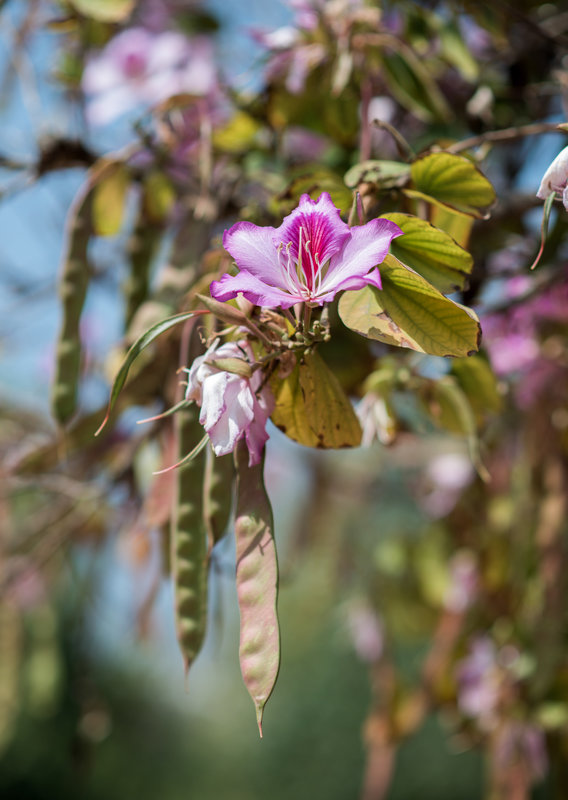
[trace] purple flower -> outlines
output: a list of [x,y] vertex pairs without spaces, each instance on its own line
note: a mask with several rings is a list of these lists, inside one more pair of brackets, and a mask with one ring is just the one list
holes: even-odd
[[564,206],[568,211],[568,147],[565,147],[552,162],[546,171],[541,182],[537,195],[540,199],[545,199],[552,193],[557,194],[561,194]]
[[482,728],[491,727],[495,719],[499,697],[499,675],[497,665],[497,654],[494,644],[486,635],[475,639],[471,642],[469,655],[457,664],[458,704],[462,712],[466,715],[477,720]]
[[[217,339],[203,356],[196,358],[189,370],[186,399],[195,401],[201,408],[199,419],[210,438],[216,456],[228,454],[233,451],[237,442],[244,438],[249,451],[249,467],[259,463],[268,435],[265,430],[267,421],[274,407],[274,399],[268,385],[262,387],[263,377],[260,370],[254,371],[248,369],[255,360],[250,345],[245,341],[225,343],[219,347]],[[242,364],[241,374],[226,371],[221,367],[222,359],[238,359]]]
[[249,222],[240,222],[224,233],[223,246],[233,257],[240,271],[237,276],[223,275],[221,280],[211,283],[211,295],[221,301],[234,298],[240,293],[254,304],[268,308],[288,308],[298,303],[305,302],[313,306],[331,302],[337,293],[344,290],[357,290],[369,285],[381,288],[380,275],[376,265],[384,260],[392,239],[402,234],[401,229],[392,222],[382,219],[375,219],[362,226],[349,227],[342,220],[328,193],[324,191],[316,202],[306,194],[302,195],[299,206],[285,218],[279,228],[257,226]]
[[154,105],[173,95],[185,92],[195,95],[205,95],[216,86],[215,68],[211,43],[206,38],[197,38],[192,41],[178,32],[166,32],[154,34],[142,28],[130,28],[115,36],[101,53],[90,60],[85,69],[82,82],[83,91],[90,96],[87,106],[87,115],[90,122],[97,125],[102,125],[141,105]]

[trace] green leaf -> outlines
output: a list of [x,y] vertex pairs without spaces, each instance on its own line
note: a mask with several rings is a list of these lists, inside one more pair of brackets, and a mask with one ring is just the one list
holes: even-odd
[[144,192],[143,197],[144,209],[148,218],[151,222],[160,223],[166,219],[172,209],[176,199],[176,192],[171,180],[165,173],[159,170],[153,170],[144,176],[143,185]]
[[104,22],[120,22],[124,21],[129,17],[135,6],[135,0],[69,0],[77,11],[87,17]]
[[410,172],[410,165],[401,162],[381,160],[367,160],[352,167],[348,170],[344,177],[345,184],[352,189],[364,182],[378,184],[385,189],[397,186],[409,176]]
[[244,111],[238,110],[225,126],[216,131],[213,135],[213,144],[221,150],[231,153],[239,153],[249,151],[255,144],[258,135],[261,129],[260,123]]
[[544,250],[548,233],[548,227],[551,210],[556,196],[556,192],[551,192],[546,199],[543,208],[543,215],[541,223],[541,243],[537,255],[530,268],[532,270],[538,265]]
[[112,387],[106,415],[103,421],[95,434],[96,437],[104,428],[120,392],[126,381],[131,366],[136,359],[144,349],[163,333],[177,325],[194,317],[208,312],[201,310],[197,310],[176,315],[163,320],[153,326],[138,338],[129,349],[126,355],[125,359],[116,376]]
[[305,353],[299,360],[291,374],[282,381],[274,378],[272,386],[277,404],[271,418],[275,425],[293,440],[310,447],[321,448],[338,448],[359,446],[361,439],[361,427],[352,406],[337,379],[317,353]]
[[122,224],[127,193],[131,183],[130,172],[123,162],[109,162],[108,167],[103,173],[93,189],[93,222],[95,233],[101,236],[113,236],[119,233]]
[[436,227],[451,236],[454,241],[463,248],[467,248],[469,243],[472,228],[475,222],[474,218],[452,210],[446,206],[441,206],[433,205],[431,209],[430,218],[430,222]]
[[476,60],[472,55],[466,44],[456,23],[453,20],[444,22],[439,32],[442,56],[459,71],[462,77],[467,81],[472,82],[476,81],[479,75],[479,66]]
[[451,236],[422,219],[411,215],[399,213],[381,215],[398,225],[404,231],[404,235],[392,241],[391,254],[424,277],[443,294],[463,289],[467,277],[471,271],[473,264],[473,257],[455,242]]
[[452,365],[452,371],[474,410],[478,416],[482,417],[488,412],[499,413],[502,408],[502,398],[498,389],[498,382],[488,362],[481,355],[476,355],[470,358],[455,360]]
[[432,384],[433,403],[429,406],[434,421],[443,428],[453,433],[465,436],[468,444],[470,457],[475,468],[482,480],[487,481],[491,478],[481,459],[474,412],[465,394],[452,376],[446,376]]
[[330,194],[332,201],[344,214],[348,212],[352,203],[352,193],[346,186],[342,178],[330,169],[318,168],[294,178],[287,188],[282,198],[283,202],[278,203],[278,210],[283,216],[297,206],[301,194],[307,193],[312,199],[317,200],[322,192],[326,191]]
[[411,166],[411,178],[415,188],[402,190],[408,196],[425,200],[436,205],[447,206],[460,213],[479,218],[486,218],[487,210],[495,201],[496,197],[492,185],[476,166],[467,158],[455,154],[445,153],[431,153],[413,162]]
[[355,292],[345,292],[340,299],[338,309],[340,317],[346,326],[368,338],[438,356],[467,356],[478,350],[481,333],[478,318],[472,310],[454,302],[443,295],[423,278],[391,255],[387,255],[381,267],[382,291],[370,286]]
[[451,118],[452,112],[438,86],[430,73],[421,61],[410,48],[404,48],[404,52],[394,51],[388,54],[384,53],[382,57],[383,76],[392,94],[402,105],[413,113],[420,119],[427,122],[436,121],[446,121]]

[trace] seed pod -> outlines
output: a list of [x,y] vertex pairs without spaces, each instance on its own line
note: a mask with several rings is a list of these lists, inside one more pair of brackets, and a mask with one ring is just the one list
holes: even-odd
[[22,624],[20,614],[16,606],[6,598],[0,602],[0,651],[2,655],[0,659],[0,754],[4,751],[11,739],[19,711],[19,685],[22,668]]
[[210,446],[207,451],[204,490],[204,519],[209,538],[210,547],[212,547],[222,538],[226,531],[230,516],[232,503],[232,489],[235,472],[234,461],[232,453],[222,456],[216,456]]
[[126,306],[125,326],[127,330],[134,315],[139,307],[148,297],[150,274],[153,261],[161,241],[161,234],[163,230],[163,226],[149,220],[143,203],[140,208],[137,220],[130,243],[130,273],[124,287]]
[[92,232],[92,221],[91,217],[92,201],[91,188],[87,182],[83,185],[70,210],[66,230],[66,246],[63,264],[63,271],[59,291],[62,307],[62,321],[56,349],[56,363],[51,402],[53,417],[64,426],[71,418],[76,410],[81,361],[80,320],[89,282],[89,270],[87,258],[87,251],[89,239]]
[[278,674],[280,662],[280,638],[277,610],[278,569],[274,536],[272,511],[263,480],[264,458],[260,464],[253,467],[248,466],[248,448],[242,439],[237,445],[236,454],[237,478],[237,506],[235,527],[236,543],[236,582],[241,621],[240,626],[240,664],[244,682],[255,705],[259,733],[262,738],[262,719],[264,707],[271,694]]
[[[205,528],[203,521],[203,479],[206,453],[202,451],[191,460],[176,469],[176,499],[173,513],[172,540],[172,569],[174,581],[177,634],[185,665],[186,673],[202,647],[206,628],[207,606],[207,544]],[[175,417],[179,459],[191,451],[203,436],[203,431],[198,419],[198,410],[194,405],[178,412]]]

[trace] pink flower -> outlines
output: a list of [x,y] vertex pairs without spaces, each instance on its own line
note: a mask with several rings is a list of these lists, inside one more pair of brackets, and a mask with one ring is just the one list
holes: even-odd
[[493,642],[486,635],[473,640],[470,644],[470,652],[457,666],[458,698],[458,704],[462,712],[469,717],[476,719],[482,728],[488,728],[494,723],[499,699],[499,675],[497,663],[497,653]]
[[[249,467],[259,463],[268,435],[265,430],[267,421],[274,407],[274,400],[270,388],[266,385],[261,388],[263,377],[260,370],[250,372],[250,377],[246,376],[249,366],[255,361],[250,345],[245,341],[225,343],[219,347],[217,339],[203,356],[196,358],[189,370],[186,399],[195,401],[201,408],[199,419],[210,438],[216,456],[228,454],[233,451],[237,442],[245,437],[249,453]],[[215,362],[228,358],[242,361],[242,374],[227,371],[217,366]]]
[[223,275],[221,280],[211,283],[211,295],[221,301],[234,298],[240,293],[254,304],[268,308],[288,308],[303,301],[313,306],[331,302],[337,293],[344,290],[356,290],[368,285],[381,288],[380,275],[376,265],[384,260],[392,240],[403,233],[398,226],[387,220],[375,219],[362,226],[349,227],[342,220],[328,193],[324,191],[316,202],[306,194],[302,195],[299,206],[285,218],[279,228],[257,226],[249,222],[240,222],[224,233],[223,246],[233,257],[240,271],[237,276]]
[[537,195],[540,199],[545,199],[552,193],[561,194],[564,206],[568,211],[568,147],[565,147],[552,162],[546,171],[541,182]]
[[90,98],[87,105],[87,117],[93,124],[102,125],[141,105],[154,105],[174,95],[186,92],[195,95],[205,95],[216,86],[215,68],[211,43],[205,38],[189,39],[178,32],[166,32],[154,34],[142,28],[130,28],[115,36],[101,53],[90,60],[85,69],[82,82],[83,89]]

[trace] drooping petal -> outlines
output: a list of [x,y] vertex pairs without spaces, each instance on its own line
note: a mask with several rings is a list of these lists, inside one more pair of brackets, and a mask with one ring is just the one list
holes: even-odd
[[350,237],[346,242],[343,250],[332,258],[329,268],[318,293],[320,297],[331,292],[340,291],[340,287],[345,289],[347,279],[366,278],[365,283],[370,283],[380,287],[380,280],[374,274],[368,275],[369,271],[384,260],[392,240],[404,232],[398,226],[389,220],[375,219],[362,226],[355,226],[350,229]]
[[202,385],[202,403],[199,421],[208,433],[219,420],[226,409],[226,400],[225,396],[230,375],[227,372],[222,371],[207,376]]
[[241,270],[237,276],[223,275],[219,281],[212,281],[210,288],[211,296],[218,300],[223,301],[235,298],[240,293],[253,304],[267,308],[274,308],[279,307],[288,308],[304,299],[297,288],[295,294],[267,284],[260,278],[245,270]]
[[232,374],[227,384],[225,394],[225,409],[214,426],[207,430],[216,455],[225,455],[233,451],[237,441],[245,436],[248,429],[254,420],[254,396],[247,381]]
[[283,221],[280,227],[273,232],[273,240],[275,244],[291,242],[291,253],[295,260],[299,258],[298,249],[301,229],[302,244],[304,248],[309,241],[311,251],[318,259],[322,266],[335,254],[339,252],[350,235],[350,229],[341,219],[339,210],[333,203],[328,192],[323,192],[317,201],[313,201],[307,194],[302,195],[298,206]]
[[546,199],[552,192],[563,192],[568,182],[568,147],[565,147],[556,157],[552,162],[546,171],[542,179],[537,195],[541,199]]
[[283,276],[277,248],[273,241],[273,236],[275,231],[274,227],[261,227],[249,222],[238,222],[223,234],[223,246],[234,259],[239,269],[247,272],[274,286],[282,286]]

